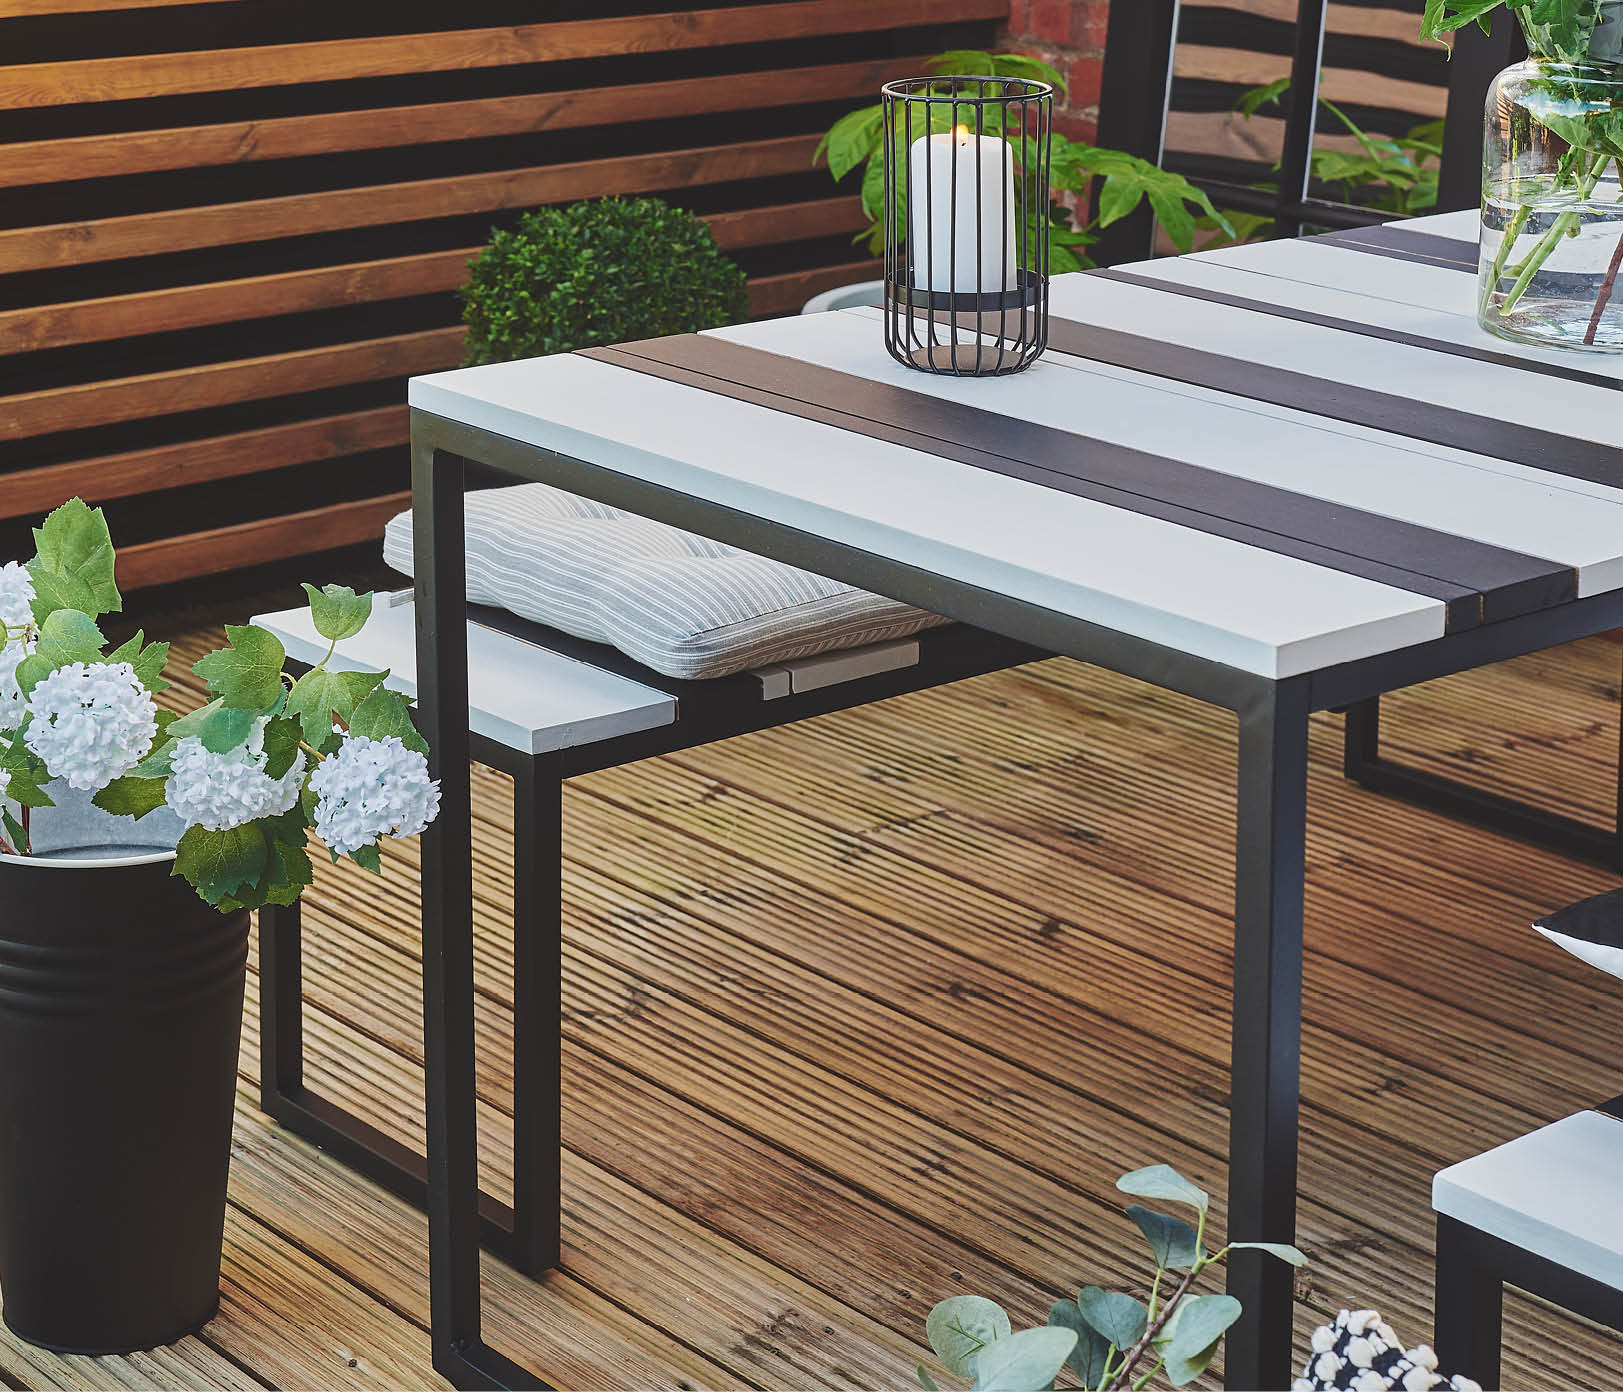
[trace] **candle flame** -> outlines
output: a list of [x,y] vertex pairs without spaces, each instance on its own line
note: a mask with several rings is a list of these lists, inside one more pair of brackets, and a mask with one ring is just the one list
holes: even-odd
[[967,145],[969,140],[969,131],[967,126],[961,123],[955,126],[954,131],[954,138],[959,145]]

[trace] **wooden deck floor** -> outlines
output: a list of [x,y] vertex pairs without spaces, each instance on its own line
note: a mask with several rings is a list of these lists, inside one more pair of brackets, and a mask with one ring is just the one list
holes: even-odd
[[[1222,1193],[1224,1177],[1233,734],[1227,714],[1068,662],[1056,661],[581,780],[568,793],[564,1270],[538,1285],[488,1262],[486,1323],[493,1340],[562,1388],[907,1387],[929,1305],[956,1290],[985,1292],[1032,1320],[1080,1281],[1129,1282],[1139,1258],[1111,1185],[1123,1169],[1163,1158]],[[1339,777],[1339,719],[1315,721],[1306,1006],[1300,1329],[1344,1306],[1374,1304],[1416,1341],[1430,1334],[1430,1174],[1441,1165],[1623,1089],[1623,992],[1530,933],[1535,914],[1614,883],[1614,877],[1361,792]],[[255,1108],[256,1037],[251,977],[220,1317],[199,1337],[143,1357],[86,1361],[0,1341],[0,1383],[16,1387],[430,1387],[422,1218],[266,1121]],[[347,867],[321,871],[306,913],[311,1079],[405,1138],[421,1125],[414,863],[408,849],[383,883]],[[1602,814],[1614,792],[1621,649],[1599,641],[1393,699],[1394,746],[1566,808]],[[476,782],[483,1147],[493,1189],[508,1185],[510,885],[504,781],[486,772]],[[1623,1343],[1519,1299],[1508,1306],[1507,1386],[1623,1387]]]

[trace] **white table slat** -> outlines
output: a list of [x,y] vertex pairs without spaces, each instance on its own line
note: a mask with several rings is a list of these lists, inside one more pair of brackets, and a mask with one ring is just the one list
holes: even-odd
[[[411,405],[713,502],[1253,673],[1279,679],[1442,636],[1445,606],[1435,600],[957,462],[575,355],[561,355],[416,378],[410,386]],[[992,407],[1021,386],[1019,377],[965,384],[971,401]],[[1056,364],[1040,362],[1029,376],[1070,391],[1075,373]],[[869,376],[891,367],[876,331],[870,344]],[[784,332],[817,327],[817,315],[782,321]]]
[[[1485,458],[1109,366],[1049,351],[1038,368],[999,382],[995,410],[1072,433],[1155,453],[1205,468],[1577,567],[1582,593],[1623,587],[1623,490],[1605,490],[1607,501],[1553,486],[1550,474],[1527,469],[1501,473]],[[880,314],[867,310],[825,314],[790,333],[780,320],[713,331],[716,336],[930,396],[993,408],[977,384],[911,371],[887,359],[876,365],[872,343],[879,332]],[[1068,371],[1063,389],[1056,389],[1055,367]]]

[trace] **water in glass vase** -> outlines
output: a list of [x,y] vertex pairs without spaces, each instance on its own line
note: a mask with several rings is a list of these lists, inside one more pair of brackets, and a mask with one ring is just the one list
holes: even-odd
[[1522,178],[1490,186],[1485,192],[1481,230],[1479,288],[1480,323],[1495,334],[1524,344],[1623,351],[1623,288],[1617,284],[1623,259],[1623,203],[1615,163],[1608,163],[1606,173],[1585,190],[1553,175]]

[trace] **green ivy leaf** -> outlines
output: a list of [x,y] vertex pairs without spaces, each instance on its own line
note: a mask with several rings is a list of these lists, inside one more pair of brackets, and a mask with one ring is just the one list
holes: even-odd
[[306,741],[319,750],[330,741],[335,718],[350,725],[358,706],[387,676],[388,672],[333,671],[322,667],[307,672],[294,686],[287,696],[286,713],[300,723]]
[[297,720],[284,716],[277,716],[268,722],[264,732],[263,747],[266,757],[264,773],[272,779],[280,779],[290,770],[298,755],[301,736],[301,726]]
[[427,755],[429,747],[411,720],[409,703],[403,695],[381,685],[356,707],[349,725],[351,733],[377,739],[398,736],[406,748]]
[[1144,1235],[1158,1267],[1164,1268],[1183,1269],[1193,1266],[1201,1257],[1196,1231],[1183,1221],[1138,1205],[1129,1205],[1125,1212]]
[[257,884],[267,867],[270,854],[265,835],[258,822],[222,831],[211,831],[197,824],[188,828],[178,843],[174,874],[184,877],[210,905],[221,906],[221,901]]
[[228,647],[209,653],[194,665],[193,669],[228,707],[262,713],[276,703],[282,694],[282,670],[286,655],[283,645],[271,632],[253,625],[226,625]]
[[92,509],[79,498],[72,498],[49,514],[40,527],[33,530],[37,555],[26,565],[35,590],[33,609],[36,622],[42,624],[57,609],[74,609],[92,617],[121,610],[121,598],[115,582],[115,553],[102,509]]
[[1106,1292],[1096,1286],[1087,1286],[1079,1293],[1076,1303],[1082,1319],[1093,1328],[1117,1350],[1124,1351],[1132,1347],[1143,1334],[1147,1325],[1147,1310],[1138,1300],[1119,1292]]
[[935,1305],[926,1319],[926,1334],[932,1348],[945,1367],[957,1377],[968,1379],[974,1376],[973,1360],[984,1347],[1010,1335],[1012,1326],[1007,1313],[996,1303],[983,1297],[966,1294],[947,1298]]
[[165,804],[166,779],[126,775],[114,780],[98,791],[92,799],[93,805],[111,814],[140,818]]
[[313,624],[320,635],[335,642],[358,634],[369,620],[373,606],[373,593],[358,594],[350,587],[330,583],[319,591],[307,581],[302,586],[309,598]]

